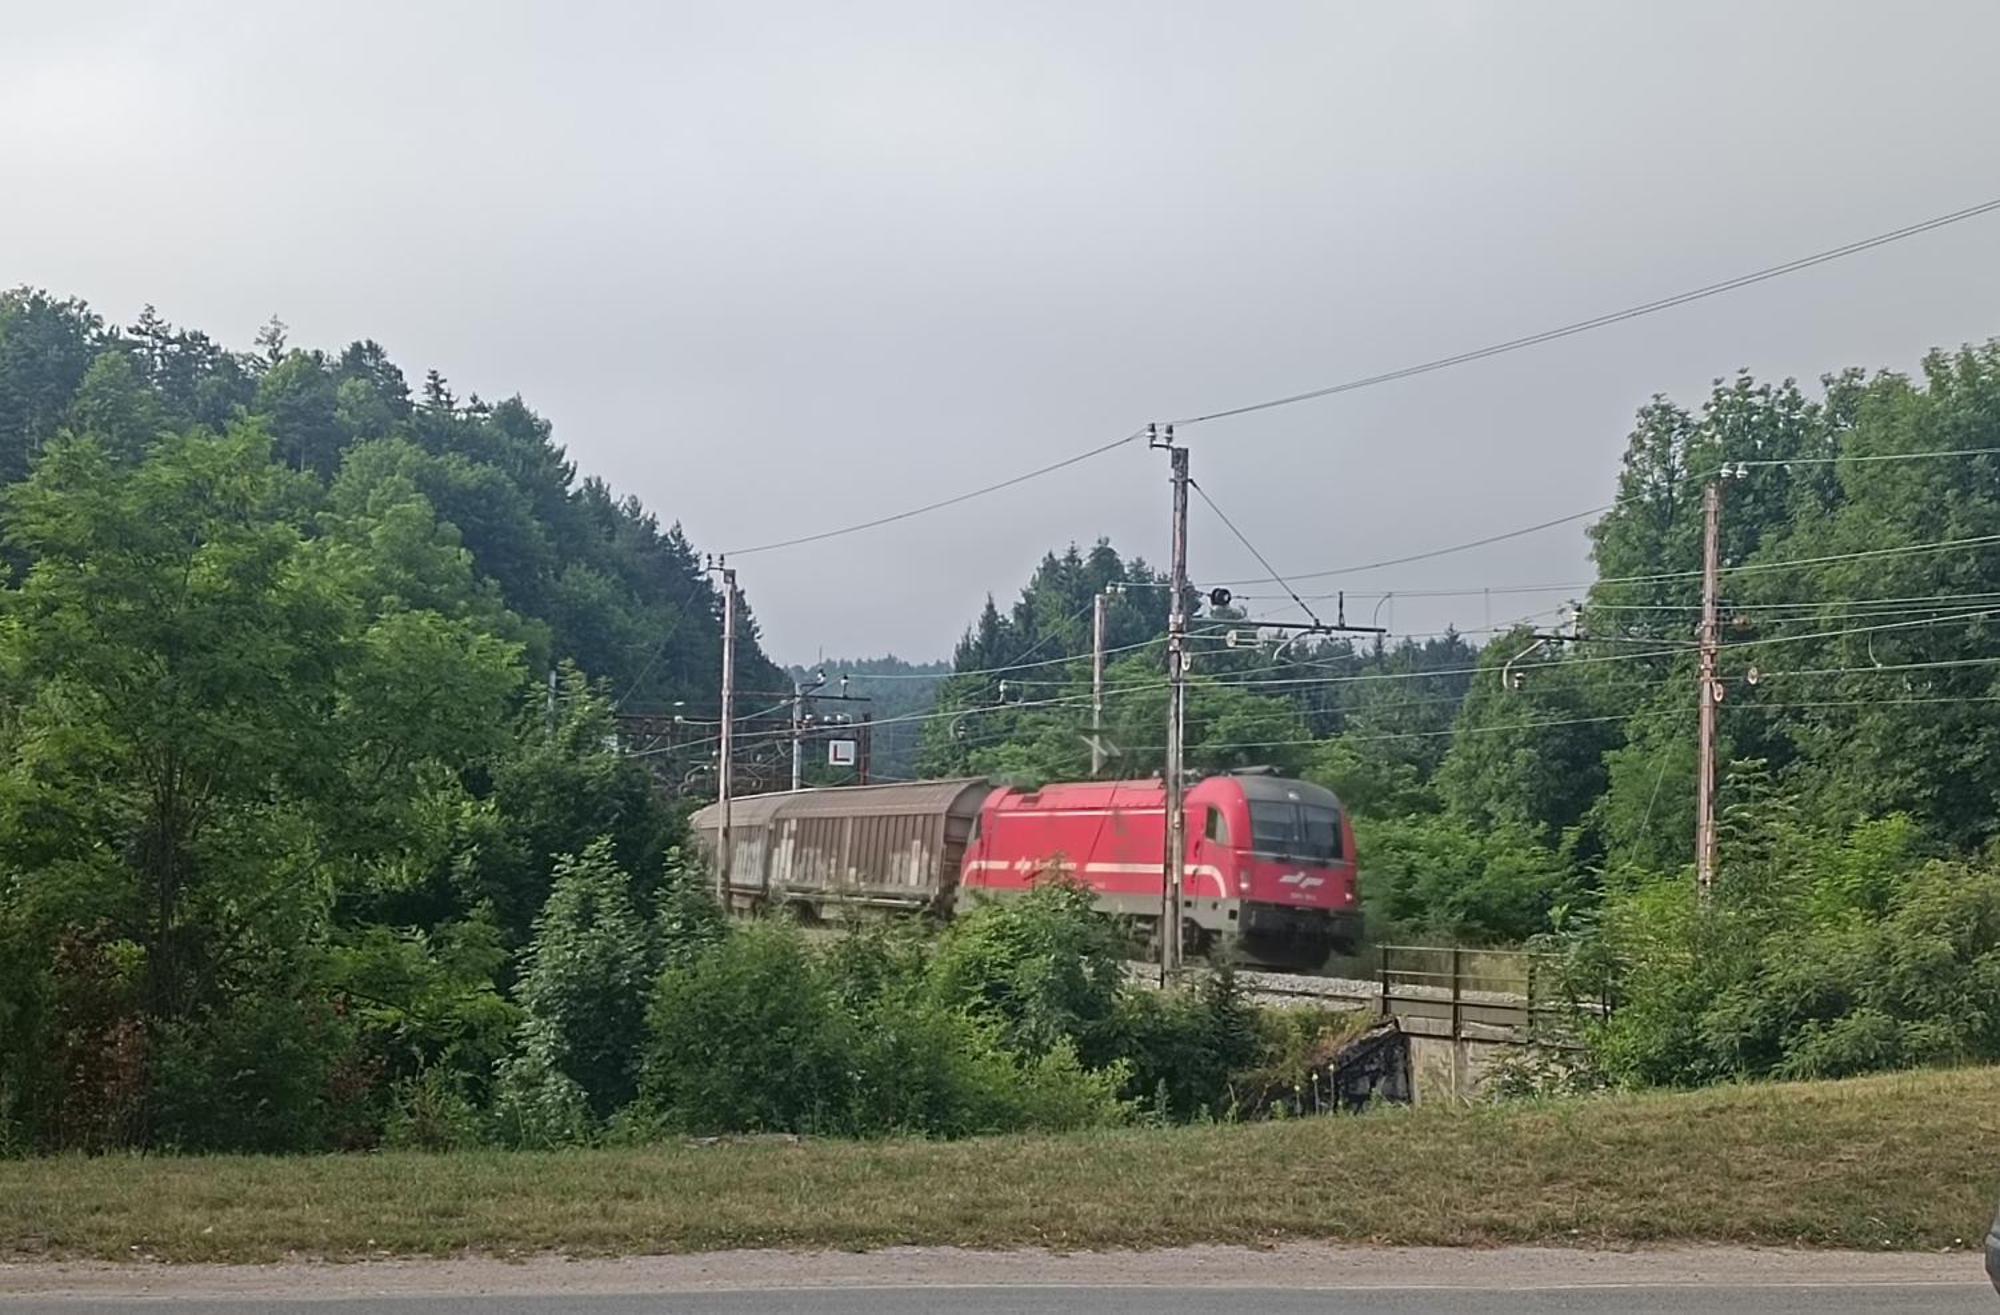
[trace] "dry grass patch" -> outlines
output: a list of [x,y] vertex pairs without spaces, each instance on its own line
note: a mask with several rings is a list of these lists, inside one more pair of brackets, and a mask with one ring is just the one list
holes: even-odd
[[1292,1240],[1419,1244],[1722,1242],[1907,1249],[1973,1245],[1984,1232],[2000,1181],[2000,1068],[1466,1109],[1436,1107],[1266,1124],[927,1143],[749,1143],[550,1153],[383,1154],[316,1157],[79,1157],[0,1162],[0,1254],[193,1261],[487,1252],[639,1253],[745,1247],[865,1248],[896,1244],[1097,1248]]

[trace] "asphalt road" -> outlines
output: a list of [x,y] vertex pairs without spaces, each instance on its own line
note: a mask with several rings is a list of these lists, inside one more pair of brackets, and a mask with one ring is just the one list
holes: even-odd
[[241,1299],[170,1297],[107,1299],[0,1298],[0,1310],[15,1315],[128,1315],[140,1311],[212,1311],[224,1315],[299,1315],[304,1312],[350,1315],[908,1315],[945,1310],[957,1315],[1374,1315],[1829,1315],[1903,1315],[1996,1315],[2000,1300],[1985,1283],[1669,1286],[1590,1285],[1555,1288],[1167,1288],[1126,1286],[998,1287],[792,1288],[668,1294],[418,1296],[315,1299],[309,1293]]

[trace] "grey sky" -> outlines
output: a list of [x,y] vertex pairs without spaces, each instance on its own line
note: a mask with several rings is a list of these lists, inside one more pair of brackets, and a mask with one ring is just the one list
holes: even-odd
[[[375,336],[414,377],[434,364],[463,392],[525,395],[580,463],[720,550],[859,520],[1006,476],[1162,419],[1366,374],[1642,301],[2000,195],[2000,7],[1989,3],[1321,3],[69,5],[0,0],[0,280],[81,295],[128,323],[144,302],[241,347],[274,311],[309,345]],[[1661,316],[1438,375],[1192,431],[1194,474],[1284,571],[1400,556],[1605,502],[1633,410],[1658,390],[1695,403],[1719,373],[1814,376],[1845,364],[1912,366],[1923,350],[2000,332],[2000,216]],[[1043,481],[898,526],[736,563],[775,654],[944,653],[989,591],[1009,599],[1044,549],[1108,533],[1122,550],[1165,559],[1165,461],[1135,445]],[[1358,592],[1576,581],[1587,569],[1578,526],[1338,583]],[[1198,507],[1192,547],[1197,579],[1258,574],[1253,562]],[[1398,630],[1486,624],[1486,600],[1399,601]],[[1563,599],[1495,596],[1495,622]]]

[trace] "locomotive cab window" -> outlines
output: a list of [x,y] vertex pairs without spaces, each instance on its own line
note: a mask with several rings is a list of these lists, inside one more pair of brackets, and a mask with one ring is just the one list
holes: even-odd
[[1230,844],[1230,834],[1227,821],[1219,808],[1209,806],[1206,813],[1205,830],[1205,838],[1226,845]]
[[1305,804],[1300,806],[1302,850],[1303,856],[1329,862],[1342,858],[1342,832],[1339,813],[1333,809]]
[[1338,811],[1329,808],[1276,801],[1251,801],[1253,848],[1259,852],[1305,861],[1330,862],[1342,857],[1342,836]]
[[1299,826],[1296,805],[1288,802],[1252,801],[1250,806],[1253,848],[1260,852],[1288,856],[1293,853],[1297,843]]

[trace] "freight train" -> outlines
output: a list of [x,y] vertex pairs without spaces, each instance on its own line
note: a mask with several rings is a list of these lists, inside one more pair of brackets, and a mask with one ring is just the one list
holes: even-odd
[[[984,898],[1007,897],[1050,875],[1065,875],[1094,891],[1099,909],[1127,917],[1142,934],[1155,933],[1161,912],[1166,836],[1165,791],[1160,780],[1094,781],[1018,789],[975,778],[763,794],[735,800],[731,814],[729,902],[737,910],[783,910],[805,921],[854,921],[895,912],[947,917]],[[1186,791],[1186,853],[1182,898],[1183,944],[1188,950],[1271,966],[1309,969],[1358,941],[1362,925],[1352,824],[1336,796],[1322,787],[1262,771],[1246,771],[1204,778]],[[711,804],[694,814],[693,825],[711,860],[718,855],[720,807]]]

